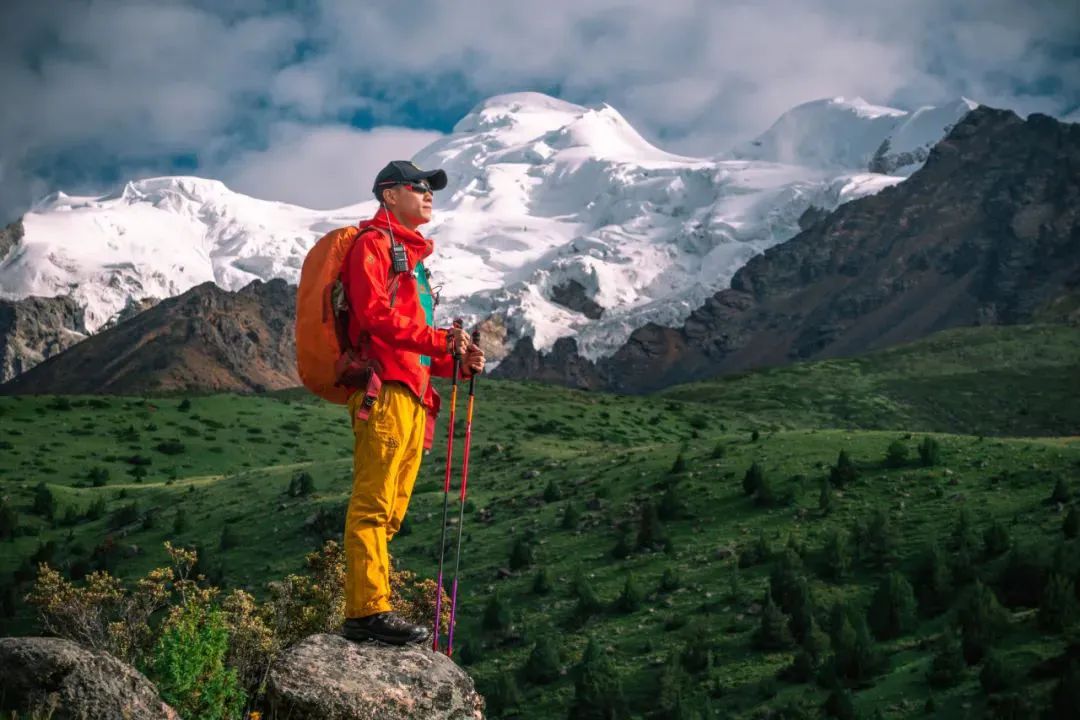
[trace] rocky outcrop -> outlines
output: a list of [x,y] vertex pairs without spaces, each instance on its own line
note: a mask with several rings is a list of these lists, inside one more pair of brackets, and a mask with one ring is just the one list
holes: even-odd
[[0,230],[0,262],[2,262],[13,249],[18,245],[25,233],[23,224],[21,219],[8,225]]
[[602,316],[604,308],[587,295],[585,287],[575,280],[568,280],[567,282],[551,288],[551,301],[573,311],[581,313],[590,319],[598,319]]
[[518,341],[492,374],[496,377],[519,378],[564,385],[581,389],[598,389],[606,386],[608,380],[596,365],[578,354],[576,341],[571,338],[559,338],[549,353],[543,353],[536,351],[532,343],[532,338],[527,336]]
[[48,717],[54,720],[114,720],[121,717],[130,720],[180,720],[179,715],[159,698],[155,686],[142,674],[105,652],[86,649],[70,640],[42,637],[0,637],[0,711],[15,712],[20,717]]
[[266,716],[302,720],[411,720],[418,717],[427,720],[463,720],[483,718],[484,699],[476,693],[472,679],[450,659],[425,647],[414,646],[396,647],[374,643],[355,643],[337,635],[322,634],[310,636],[286,652],[271,669],[267,693],[269,709]]
[[904,182],[842,206],[825,218],[807,218],[807,230],[753,258],[734,275],[730,288],[715,294],[678,329],[649,325],[636,331],[613,356],[592,364],[567,351],[567,343],[544,355],[523,340],[495,371],[496,376],[533,378],[577,386],[584,374],[596,379],[592,386],[627,392],[644,392],[709,376],[826,357],[849,356],[913,340],[946,328],[984,324],[1007,324],[1075,318],[1080,275],[1080,127],[1034,113],[1025,121],[1011,112],[980,106],[966,115],[930,153],[925,165]]
[[83,312],[74,300],[68,297],[46,298],[31,297],[20,300],[0,300],[0,383],[5,382],[85,339],[87,335],[83,320]]
[[11,394],[46,393],[131,393],[190,390],[249,392],[299,386],[295,360],[295,287],[280,279],[265,283],[257,281],[236,292],[225,291],[209,281],[181,295],[165,300],[125,322],[97,334],[0,386],[0,392]]

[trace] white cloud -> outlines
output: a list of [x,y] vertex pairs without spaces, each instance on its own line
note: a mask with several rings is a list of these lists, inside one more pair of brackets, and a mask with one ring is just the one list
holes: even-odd
[[262,198],[284,201],[316,209],[330,209],[372,199],[371,188],[375,175],[387,162],[397,159],[409,159],[418,151],[440,137],[440,133],[392,127],[382,127],[365,132],[348,126],[308,126],[292,123],[283,123],[272,128],[270,145],[264,150],[244,152],[214,173],[234,190]]
[[[274,162],[276,146],[292,144],[316,155],[317,141],[357,113],[391,127],[454,108],[456,112],[493,93],[556,89],[565,99],[581,103],[610,102],[645,136],[676,152],[707,155],[764,130],[780,113],[801,102],[840,94],[903,107],[967,96],[984,103],[1060,115],[1080,103],[1080,4],[1055,0],[763,0],[753,3],[716,3],[709,0],[550,0],[543,5],[489,0],[392,4],[334,0],[256,2],[252,0],[96,0],[92,3],[38,0],[4,4],[0,21],[0,84],[10,101],[0,113],[0,215],[8,214],[54,176],[94,178],[106,161],[123,168],[167,167],[170,154],[198,156],[200,172],[225,167],[256,186],[247,163],[265,163],[258,187],[289,186],[288,178],[273,180],[268,173],[289,171],[288,163]],[[285,137],[292,121],[321,128]],[[341,143],[356,139],[341,128]]]

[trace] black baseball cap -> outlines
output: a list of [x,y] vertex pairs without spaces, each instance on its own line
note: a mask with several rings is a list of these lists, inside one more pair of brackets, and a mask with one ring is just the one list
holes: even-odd
[[443,169],[424,171],[410,161],[396,160],[389,163],[376,175],[372,191],[381,202],[381,191],[398,184],[426,180],[433,191],[443,190],[447,184],[447,175]]

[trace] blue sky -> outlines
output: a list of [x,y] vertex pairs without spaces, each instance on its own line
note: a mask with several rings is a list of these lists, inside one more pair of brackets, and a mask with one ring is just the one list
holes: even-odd
[[0,17],[0,219],[11,220],[47,191],[99,192],[129,178],[182,173],[214,177],[245,193],[325,208],[365,199],[372,173],[390,158],[406,157],[451,128],[474,104],[494,94],[534,89],[583,104],[610,103],[646,137],[669,151],[707,156],[764,131],[780,113],[801,102],[843,94],[909,109],[963,95],[989,105],[1080,120],[1080,4],[1073,0],[951,2],[942,0],[765,0],[735,3],[700,0],[547,0],[543,3],[479,0],[372,3],[359,0],[7,0]]

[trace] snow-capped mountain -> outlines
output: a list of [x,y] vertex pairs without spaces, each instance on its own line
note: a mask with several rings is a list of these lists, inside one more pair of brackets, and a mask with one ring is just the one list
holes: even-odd
[[[823,101],[794,108],[754,143],[711,159],[671,155],[649,144],[609,105],[589,109],[532,92],[497,96],[475,107],[451,132],[413,158],[422,167],[444,167],[450,186],[436,197],[435,221],[421,229],[436,240],[436,252],[429,264],[436,284],[443,284],[439,320],[462,316],[468,325],[493,317],[505,324],[507,349],[521,337],[532,336],[536,349],[548,349],[560,336],[575,335],[581,353],[592,359],[609,353],[648,320],[674,326],[721,287],[750,257],[796,234],[800,217],[811,205],[827,209],[902,181],[922,160],[896,167],[896,174],[871,173],[866,168],[886,139],[890,156],[934,143],[970,107],[966,101],[910,113],[856,102]],[[120,192],[100,197],[71,197],[58,192],[43,199],[22,219],[24,236],[0,261],[0,297],[72,295],[85,309],[85,325],[92,333],[141,298],[174,296],[210,279],[228,290],[279,277],[295,284],[307,249],[326,231],[371,216],[376,206],[373,200],[332,211],[319,211],[242,196],[214,180],[175,176],[128,183]]]
[[732,150],[727,157],[743,159],[762,160],[837,170],[874,170],[907,177],[922,165],[931,147],[938,142],[957,121],[979,104],[964,97],[941,106],[924,106],[912,112],[871,104],[860,98],[848,99],[838,97],[809,102],[798,106],[785,113],[761,136]]

